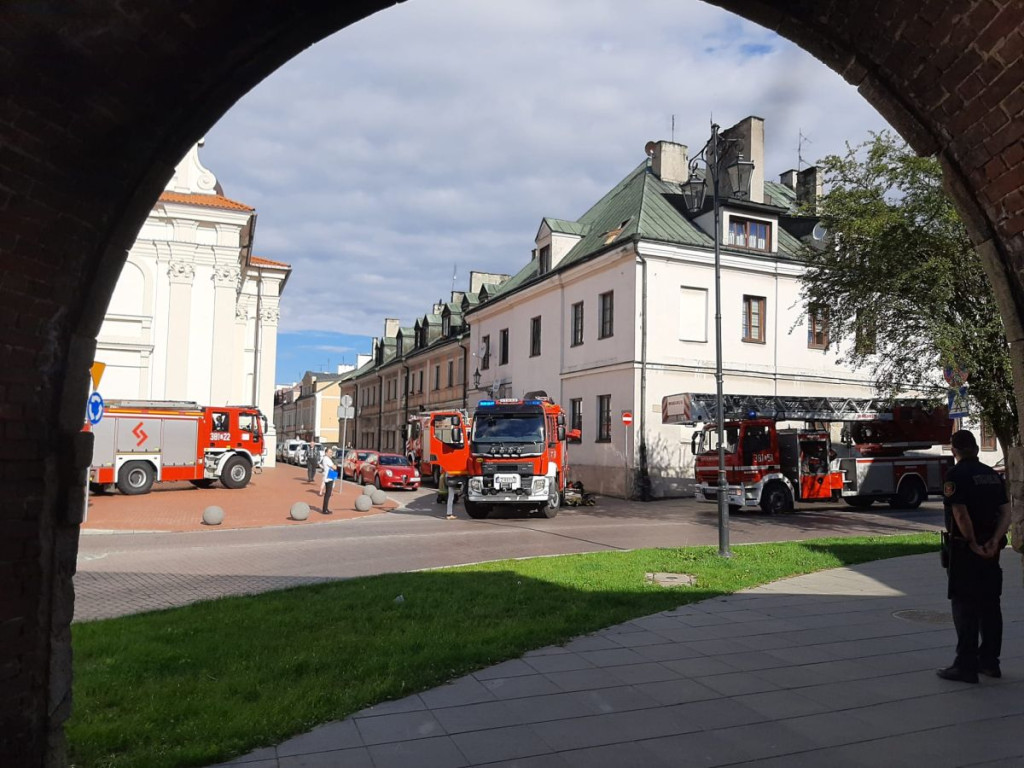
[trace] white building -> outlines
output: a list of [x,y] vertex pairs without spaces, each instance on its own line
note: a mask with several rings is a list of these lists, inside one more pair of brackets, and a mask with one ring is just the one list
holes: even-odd
[[[710,193],[702,213],[692,218],[683,204],[679,185],[689,177],[687,147],[664,141],[648,144],[648,158],[576,221],[545,218],[539,227],[533,261],[485,301],[466,312],[483,394],[522,397],[527,391],[544,390],[571,413],[571,424],[582,430],[582,443],[569,446],[573,478],[582,480],[588,490],[614,495],[633,494],[643,466],[643,445],[653,496],[688,494],[692,480],[691,429],[661,424],[661,397],[682,392],[715,392],[713,216]],[[749,198],[739,199],[723,188],[721,231],[721,291],[724,388],[725,393],[850,396],[874,395],[869,376],[837,365],[836,341],[829,342],[825,313],[806,313],[800,297],[800,242],[813,240],[814,219],[795,215],[797,199],[813,204],[820,190],[817,168],[785,172],[780,183],[764,182],[764,123],[752,116],[722,133],[741,142],[755,166]],[[632,426],[622,424],[625,411],[633,416]]]
[[[204,405],[255,404],[272,420],[279,302],[291,266],[251,255],[256,216],[254,209],[225,197],[214,175],[199,162],[199,142],[181,162],[131,247],[98,337],[96,360],[107,364],[99,390],[106,399],[190,400]],[[277,436],[272,424],[267,437],[267,466],[273,465]]]

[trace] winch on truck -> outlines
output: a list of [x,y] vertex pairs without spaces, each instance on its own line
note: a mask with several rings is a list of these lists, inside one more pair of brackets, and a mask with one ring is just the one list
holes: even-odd
[[154,482],[187,481],[200,488],[210,487],[218,480],[228,489],[242,488],[249,483],[253,470],[262,467],[265,450],[266,419],[257,408],[249,406],[202,407],[191,401],[107,401],[102,421],[84,428],[94,434],[93,456],[89,473],[90,486],[97,491],[111,490],[115,485],[124,495],[148,494]]
[[[945,475],[953,463],[951,457],[916,451],[949,442],[950,428],[947,409],[920,399],[881,399],[745,396],[723,396],[725,470],[730,510],[756,506],[770,514],[792,510],[794,503],[843,500],[851,506],[863,508],[881,500],[896,508],[914,509],[931,494],[940,494]],[[697,500],[717,503],[719,490],[718,463],[717,396],[712,394],[671,395],[663,400],[663,423],[706,425],[693,434],[691,447],[694,456]],[[828,424],[844,421],[840,443],[833,444]],[[778,421],[806,422],[806,428],[778,429]]]

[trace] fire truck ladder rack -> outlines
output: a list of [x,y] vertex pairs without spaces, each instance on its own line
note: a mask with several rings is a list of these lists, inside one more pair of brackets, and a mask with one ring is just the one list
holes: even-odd
[[[885,398],[844,398],[735,395],[723,395],[723,411],[725,419],[768,418],[780,421],[892,421],[895,407],[915,407],[929,410],[935,407],[935,402],[922,398],[889,399]],[[686,424],[707,423],[716,419],[717,396],[713,394],[689,394],[684,396],[673,396],[672,400],[683,397],[689,398],[689,417],[671,419],[672,423]]]

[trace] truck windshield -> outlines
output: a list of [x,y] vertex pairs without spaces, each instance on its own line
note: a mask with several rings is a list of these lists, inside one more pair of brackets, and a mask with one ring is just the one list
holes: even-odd
[[[734,453],[738,442],[738,436],[739,428],[735,425],[726,425],[724,430],[725,442],[725,454]],[[704,448],[705,452],[718,452],[718,432],[716,427],[712,426],[704,431]]]
[[544,417],[541,413],[529,414],[490,414],[482,415],[478,413],[473,426],[473,440],[477,442],[492,442],[531,443],[542,442],[544,438]]

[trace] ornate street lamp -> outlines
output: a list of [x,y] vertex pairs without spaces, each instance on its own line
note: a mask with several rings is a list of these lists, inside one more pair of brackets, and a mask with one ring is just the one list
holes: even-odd
[[479,390],[480,386],[481,374],[478,367],[474,372],[472,376],[473,382],[473,386],[474,390]]
[[[707,188],[707,178],[697,178],[696,173],[700,160],[705,162],[711,183],[714,230],[715,324],[716,354],[716,392],[717,396],[716,421],[718,448],[718,484],[719,556],[731,557],[729,537],[728,485],[725,468],[721,307],[721,275],[720,250],[721,230],[719,184],[722,170],[732,148],[739,143],[739,139],[727,139],[720,136],[720,127],[712,122],[710,139],[691,162],[688,181],[680,185],[686,208],[693,214],[703,211]],[[748,197],[754,162],[745,160],[737,153],[736,158],[725,168],[732,197]]]

